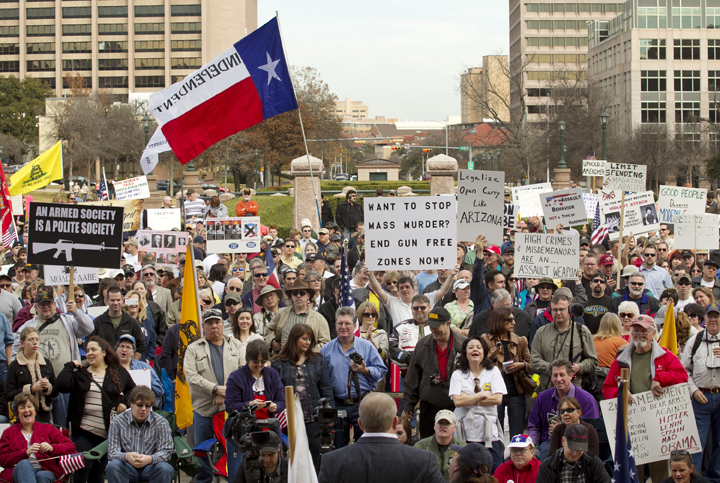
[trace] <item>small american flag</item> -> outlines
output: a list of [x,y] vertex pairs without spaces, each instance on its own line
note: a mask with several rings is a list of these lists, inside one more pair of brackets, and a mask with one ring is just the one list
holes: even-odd
[[287,410],[283,410],[277,417],[278,420],[280,424],[279,428],[281,432],[287,428]]
[[593,222],[593,230],[591,236],[591,244],[596,245],[602,243],[609,233],[606,224],[600,224],[600,210],[598,205],[596,210],[595,215]]
[[66,475],[71,474],[78,470],[83,468],[86,466],[84,457],[82,453],[74,453],[76,454],[60,456],[59,463],[63,471],[63,476]]
[[[344,245],[341,249],[341,254],[340,282],[340,290],[339,305],[342,307],[350,307],[355,309],[354,297],[353,297],[347,263],[347,250]],[[359,325],[356,320],[355,335],[360,337],[360,332]]]
[[100,184],[98,192],[98,197],[99,199],[104,201],[109,199],[108,190],[104,167],[103,170]]

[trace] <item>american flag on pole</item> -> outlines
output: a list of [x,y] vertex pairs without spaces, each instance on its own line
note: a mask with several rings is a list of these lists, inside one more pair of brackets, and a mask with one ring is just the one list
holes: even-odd
[[12,215],[12,208],[11,201],[4,174],[1,165],[0,168],[0,214],[2,233],[2,243],[4,247],[11,247],[17,238],[17,235]]
[[59,463],[64,473],[63,472],[63,476],[66,475],[71,474],[80,469],[84,468],[86,465],[85,460],[82,453],[74,453],[76,454],[60,456]]
[[616,432],[614,469],[613,474],[613,483],[639,483],[639,479],[635,462],[634,454],[632,450],[631,443],[624,418],[623,395],[622,387],[618,392]]
[[101,180],[98,192],[98,199],[104,201],[108,200],[109,199],[108,190],[105,173],[105,169],[103,168]]
[[[341,254],[340,282],[340,287],[339,306],[344,307],[350,307],[355,309],[354,299],[350,285],[350,278],[347,263],[347,247],[343,246],[341,249]],[[360,333],[359,325],[356,320],[355,335],[359,337]]]
[[279,421],[280,425],[279,427],[280,431],[284,431],[287,427],[287,410],[285,409],[277,416],[278,421]]
[[600,207],[598,206],[596,210],[595,215],[593,222],[593,228],[591,236],[591,244],[596,245],[602,243],[609,233],[606,224],[600,224]]

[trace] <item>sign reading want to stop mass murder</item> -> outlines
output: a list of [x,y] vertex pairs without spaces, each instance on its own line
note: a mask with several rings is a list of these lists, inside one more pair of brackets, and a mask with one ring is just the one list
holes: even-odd
[[110,206],[39,203],[33,202],[30,207],[28,225],[29,237],[28,263],[44,265],[108,268],[119,268],[123,251],[122,239],[123,225],[123,208]]
[[456,234],[456,201],[454,196],[447,196],[404,198],[366,198],[364,212],[365,228],[365,250],[367,267],[371,270],[406,270],[453,269],[457,263]]
[[577,233],[568,234],[516,233],[515,238],[515,276],[525,278],[538,278],[549,277],[554,279],[577,280],[578,276],[579,237]]

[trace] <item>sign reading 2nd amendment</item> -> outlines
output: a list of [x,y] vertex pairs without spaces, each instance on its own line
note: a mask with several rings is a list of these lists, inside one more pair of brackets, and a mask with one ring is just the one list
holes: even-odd
[[29,218],[29,239],[28,262],[34,264],[61,266],[72,265],[80,267],[119,268],[122,253],[123,207],[39,203],[32,203]]

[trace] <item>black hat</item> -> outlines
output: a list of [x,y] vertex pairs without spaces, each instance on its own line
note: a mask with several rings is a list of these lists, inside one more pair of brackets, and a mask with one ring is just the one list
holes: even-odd
[[313,262],[319,260],[323,260],[324,262],[324,258],[321,254],[315,253],[313,253],[306,256],[306,261],[309,262]]
[[38,291],[36,294],[35,302],[38,304],[48,301],[52,302],[54,301],[53,292],[49,289],[45,288],[43,289]]
[[580,239],[579,243],[580,245],[585,244],[591,245],[591,240],[590,238],[586,236],[582,236]]
[[716,257],[714,256],[709,258],[703,263],[703,267],[705,265],[711,265],[718,269],[720,269],[720,260]]
[[491,470],[493,465],[493,460],[492,455],[488,449],[484,445],[477,443],[469,443],[465,446],[455,445],[451,445],[450,448],[457,453],[465,465],[473,469],[477,468],[481,465],[487,466],[488,470]]
[[451,320],[451,317],[448,311],[443,307],[435,307],[429,312],[427,324],[433,328],[437,328]]
[[329,239],[331,242],[334,241],[340,241],[343,239],[337,234],[332,234]]
[[681,254],[681,258],[690,257],[694,257],[694,255],[692,251],[688,249],[684,249],[686,250],[682,250]]
[[18,247],[22,247],[25,245],[18,239],[17,238],[13,244],[12,243],[12,248]]
[[565,438],[570,449],[576,451],[588,451],[588,444],[589,436],[587,428],[582,424],[574,423],[567,426],[565,430]]
[[135,269],[133,265],[129,264],[126,264],[122,266],[122,269],[125,275],[132,274],[134,275],[135,273]]

